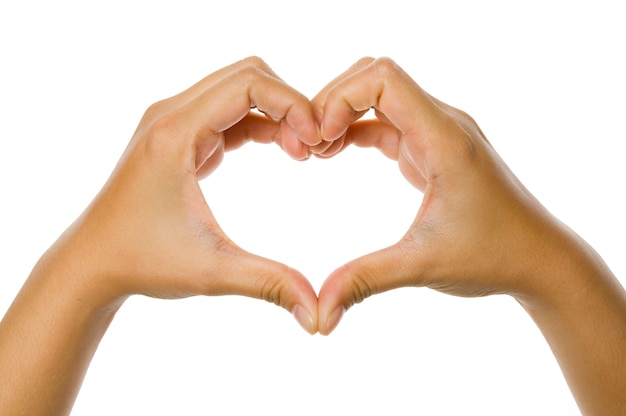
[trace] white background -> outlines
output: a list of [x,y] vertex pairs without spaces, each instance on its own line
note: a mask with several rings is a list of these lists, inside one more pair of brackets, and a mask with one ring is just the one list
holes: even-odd
[[[590,242],[624,283],[626,279],[623,238],[626,231],[623,162],[626,112],[625,15],[619,1],[569,2],[319,1],[139,2],[2,1],[0,13],[0,316],[6,310],[39,256],[88,204],[110,173],[147,105],[179,92],[211,72],[248,55],[261,55],[285,80],[309,97],[362,56],[391,56],[431,94],[470,113],[514,171],[551,211]],[[530,319],[512,298],[459,299],[424,289],[402,289],[374,297],[351,309],[331,337],[308,336],[283,309],[256,300],[232,297],[164,301],[133,297],[120,311],[95,356],[74,409],[74,415],[385,414],[576,415],[578,411],[549,348]],[[244,249],[284,262],[304,273],[318,290],[328,273],[348,260],[397,241],[408,227],[422,196],[407,184],[394,163],[373,150],[351,148],[333,160],[290,161],[276,146],[250,145],[228,155],[217,172],[202,183],[205,195],[223,229]]]

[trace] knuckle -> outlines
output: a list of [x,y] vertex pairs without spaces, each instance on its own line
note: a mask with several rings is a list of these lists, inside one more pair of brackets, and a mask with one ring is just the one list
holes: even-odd
[[257,56],[253,55],[245,58],[242,61],[245,65],[260,68],[266,68],[267,66],[266,62],[261,58]]
[[279,278],[272,278],[264,281],[261,285],[261,298],[266,301],[272,303],[276,305],[281,306],[285,296],[286,289],[286,285],[283,279]]
[[365,299],[371,296],[377,292],[375,283],[374,285],[375,277],[372,273],[366,270],[360,270],[359,272],[354,274],[351,278],[349,282],[349,286],[353,295],[352,304],[361,303]]
[[167,99],[165,100],[161,100],[154,103],[149,106],[144,113],[141,122],[142,125],[150,125],[163,114],[167,105]]
[[257,56],[249,56],[241,61],[242,64],[240,70],[246,75],[253,77],[273,75],[272,69],[270,67],[263,59]]
[[161,115],[152,122],[148,130],[149,134],[148,135],[151,141],[159,141],[165,138],[169,140],[172,136],[176,134],[179,129],[179,117],[174,113],[169,113]]
[[179,115],[174,112],[160,115],[147,126],[142,137],[142,141],[147,154],[151,158],[160,158],[164,155],[171,154],[172,150],[180,143],[185,143],[188,138],[193,135],[185,130],[185,124],[181,122]]
[[477,124],[474,118],[466,112],[457,108],[454,108],[454,112],[455,114],[463,123],[475,126],[477,126]]
[[399,67],[397,63],[388,57],[381,57],[376,59],[373,63],[378,73],[383,77],[387,77],[399,71]]
[[361,58],[352,66],[357,68],[359,67],[363,67],[369,65],[376,60],[376,59],[370,56],[366,56]]
[[266,73],[257,67],[255,66],[244,66],[236,72],[236,77],[239,81],[245,85],[250,86],[259,82],[260,79],[266,76]]

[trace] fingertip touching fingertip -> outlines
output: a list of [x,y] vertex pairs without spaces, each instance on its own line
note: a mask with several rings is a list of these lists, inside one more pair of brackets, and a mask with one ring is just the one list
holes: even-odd
[[307,147],[305,150],[297,152],[298,153],[290,153],[288,152],[292,159],[298,161],[305,161],[309,159],[312,155],[312,154],[311,150]]
[[314,119],[302,120],[289,120],[289,118],[285,118],[285,125],[294,133],[296,138],[302,143],[307,146],[316,146],[322,142],[321,134],[319,125]]
[[327,125],[329,123],[323,123],[320,127],[320,133],[321,139],[320,143],[325,142],[333,142],[340,138],[347,130],[347,125],[344,129],[338,128],[332,128]]
[[339,306],[333,310],[333,311],[328,317],[323,328],[320,328],[320,333],[323,335],[329,335],[336,328],[343,316],[346,310],[343,306]]
[[329,137],[329,135],[327,133],[327,128],[324,127],[324,125],[323,120],[320,126],[320,135],[321,139],[320,143],[325,142],[330,142],[334,140],[333,138]]
[[306,308],[301,305],[296,305],[291,312],[294,317],[301,327],[307,332],[312,335],[318,332],[317,324],[313,316]]

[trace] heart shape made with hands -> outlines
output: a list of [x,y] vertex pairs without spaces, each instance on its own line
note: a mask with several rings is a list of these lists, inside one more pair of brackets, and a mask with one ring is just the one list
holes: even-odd
[[[195,159],[199,178],[210,173],[220,162],[224,151],[236,149],[249,140],[265,143],[274,141],[294,159],[306,159],[313,155],[322,158],[334,157],[349,145],[378,148],[385,155],[398,161],[402,172],[412,184],[423,187],[426,181],[421,172],[412,166],[420,156],[408,158],[407,151],[415,151],[410,146],[400,147],[404,134],[416,121],[414,109],[423,98],[421,89],[389,59],[362,59],[330,83],[312,101],[281,81],[263,61],[253,58],[216,72],[187,91],[170,100],[169,107],[191,104],[186,112],[193,114],[187,118],[198,125],[197,119],[205,122],[207,113],[214,114],[212,100],[220,104],[220,116],[211,121],[210,132],[220,132],[221,140],[207,142],[214,145],[202,146]],[[258,291],[249,295],[266,299],[289,309],[308,332],[330,333],[346,309],[370,295],[397,286],[398,282],[366,279],[354,266],[361,265],[367,267],[370,256],[345,266],[330,276],[317,295],[303,276],[273,273],[282,276],[282,280],[271,279]],[[382,261],[378,266],[390,271],[388,263],[399,264],[398,260],[377,258],[375,252],[373,262]],[[376,119],[360,120],[371,109],[375,109]],[[246,101],[241,100],[243,94],[237,92],[243,83]],[[186,129],[195,131],[207,128],[190,127],[188,122]],[[387,274],[373,271],[382,278]],[[390,85],[385,91],[380,88],[385,84]],[[385,251],[396,258],[398,253]],[[262,114],[250,112],[253,107]],[[196,115],[201,108],[204,114]],[[406,96],[407,91],[416,96]],[[249,293],[248,289],[238,292]]]
[[[132,237],[153,228],[156,232],[144,244],[160,243],[144,279],[138,279],[136,293],[148,292],[156,296],[175,297],[197,294],[237,294],[269,300],[292,312],[300,324],[309,332],[330,333],[348,308],[373,294],[405,286],[426,286],[455,295],[476,296],[512,290],[499,273],[503,265],[485,260],[481,253],[490,253],[490,258],[511,259],[512,246],[493,242],[514,240],[521,247],[528,227],[519,225],[531,199],[492,149],[473,120],[464,113],[430,96],[391,60],[364,58],[328,84],[312,101],[283,82],[261,61],[255,59],[220,70],[178,95],[150,107],[134,135],[135,144],[129,147],[128,168],[117,169],[118,185],[107,189],[134,189],[121,204],[120,212],[129,206],[168,207],[153,218],[138,218]],[[234,246],[220,229],[201,194],[197,181],[220,165],[224,152],[238,148],[250,140],[265,143],[277,142],[294,159],[307,159],[312,154],[322,158],[333,157],[348,146],[373,147],[397,162],[402,175],[423,194],[422,204],[409,230],[397,243],[347,263],[329,275],[317,295],[307,279],[299,273],[280,264],[254,256]],[[124,250],[116,247],[114,257],[135,252],[134,263],[146,252],[127,245]],[[154,162],[149,169],[136,169],[145,155]],[[115,196],[104,207],[105,216],[120,198]],[[206,259],[207,247],[221,247],[211,259]],[[161,261],[172,257],[177,252],[177,265]],[[361,119],[372,108],[376,118]],[[168,201],[167,195],[180,196],[184,197]],[[180,222],[189,212],[193,218]],[[137,149],[144,156],[132,157]],[[198,226],[205,231],[198,238]],[[125,218],[122,227],[130,228]]]
[[[318,295],[323,282],[333,267],[396,242],[406,231],[414,218],[422,196],[401,177],[396,164],[374,151],[355,149],[348,149],[332,159],[312,160],[294,163],[285,155],[278,154],[274,146],[247,145],[242,149],[227,155],[227,162],[220,166],[207,183],[205,193],[214,216],[229,238],[251,252],[281,262],[302,272],[312,284]],[[255,174],[251,175],[241,172],[244,169]]]
[[[468,115],[428,95],[400,68],[391,60],[364,58],[331,82],[311,100],[294,95],[293,100],[280,111],[276,103],[279,85],[271,96],[251,93],[251,103],[273,122],[273,135],[268,140],[267,125],[258,119],[266,117],[246,113],[242,121],[231,127],[229,132],[238,137],[244,136],[261,142],[276,141],[292,158],[305,159],[311,156],[331,158],[350,145],[376,148],[386,156],[397,161],[402,174],[412,185],[424,193],[422,203],[413,223],[405,235],[395,244],[348,262],[330,275],[316,294],[302,275],[269,286],[285,293],[261,296],[289,309],[307,331],[328,334],[335,328],[344,312],[353,305],[374,294],[405,286],[427,286],[451,294],[463,296],[477,296],[501,292],[505,286],[486,265],[472,260],[478,252],[500,253],[502,259],[510,254],[501,247],[491,247],[484,237],[486,230],[494,235],[493,217],[502,216],[502,208],[488,203],[507,180],[515,180],[502,166],[478,127]],[[483,159],[481,172],[473,167],[478,154]],[[376,118],[362,119],[363,115],[373,109]],[[307,107],[312,109],[312,116],[307,113]],[[281,133],[275,131],[277,122]],[[519,195],[513,195],[514,204]],[[478,211],[469,207],[482,207]]]

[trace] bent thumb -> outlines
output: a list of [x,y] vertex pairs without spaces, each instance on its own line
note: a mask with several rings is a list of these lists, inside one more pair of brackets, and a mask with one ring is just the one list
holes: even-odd
[[311,284],[300,272],[285,265],[238,249],[236,253],[229,253],[222,262],[224,266],[222,280],[224,287],[228,293],[262,299],[282,307],[293,314],[298,323],[310,334],[315,334],[318,330],[317,296]]
[[372,295],[400,287],[415,286],[421,273],[415,266],[416,262],[412,255],[397,244],[351,261],[333,272],[324,283],[318,296],[319,332],[323,335],[327,335],[333,331],[341,319],[345,311],[353,305],[362,301]]

